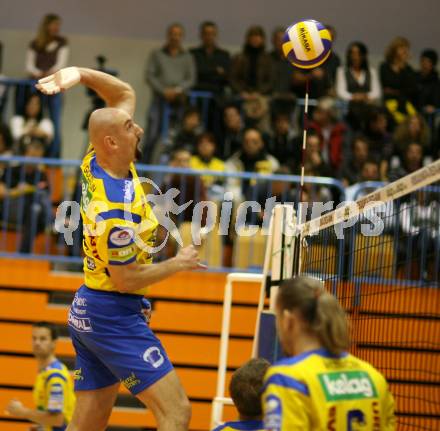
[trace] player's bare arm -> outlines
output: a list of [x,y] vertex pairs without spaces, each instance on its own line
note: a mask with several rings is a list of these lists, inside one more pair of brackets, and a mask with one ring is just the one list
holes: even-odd
[[139,264],[135,262],[128,265],[110,265],[108,268],[111,278],[119,292],[128,293],[139,289],[139,288],[153,284],[165,279],[178,272],[187,270],[202,269],[207,268],[200,261],[197,250],[194,246],[188,246],[180,250],[175,257],[156,264],[145,265]]
[[54,74],[39,80],[36,86],[39,90],[45,94],[52,95],[68,89],[80,83],[93,90],[105,101],[107,106],[124,110],[132,117],[134,113],[136,100],[135,93],[131,86],[123,81],[108,74],[98,71],[86,68],[76,67],[69,67],[60,70]]

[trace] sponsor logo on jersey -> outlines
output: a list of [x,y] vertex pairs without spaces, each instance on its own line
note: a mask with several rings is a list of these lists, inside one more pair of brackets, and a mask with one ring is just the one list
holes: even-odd
[[129,389],[141,383],[140,379],[137,378],[135,374],[135,373],[132,372],[130,376],[123,380],[122,379],[122,383],[127,387],[125,388]]
[[129,228],[115,228],[111,234],[110,233],[109,239],[110,245],[113,245],[117,247],[121,247],[129,245],[133,240],[134,236],[134,232],[133,229]]
[[86,259],[87,267],[89,270],[94,271],[96,269],[96,265],[93,259],[94,258],[88,257]]
[[76,329],[77,331],[82,332],[93,332],[93,330],[89,318],[81,318],[74,316],[72,312],[69,313],[68,322],[69,326],[70,326]]
[[270,431],[280,431],[282,423],[282,407],[281,400],[277,396],[273,395],[269,395],[264,401],[264,429]]
[[368,373],[363,371],[347,371],[345,372],[341,372],[323,373],[318,376],[326,397],[327,401],[334,401],[360,399],[371,398],[377,397],[377,391]]
[[159,368],[164,362],[164,358],[159,348],[154,346],[149,348],[144,352],[143,359],[146,362],[150,364],[155,368]]

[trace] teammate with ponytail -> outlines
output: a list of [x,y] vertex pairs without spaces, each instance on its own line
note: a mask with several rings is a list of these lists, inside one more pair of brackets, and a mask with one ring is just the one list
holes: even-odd
[[390,431],[395,429],[394,402],[385,379],[373,366],[347,353],[349,346],[348,322],[344,311],[334,296],[324,290],[323,282],[309,277],[301,276],[284,281],[280,286],[276,303],[276,317],[279,339],[287,357],[274,364],[266,374],[262,400],[264,413],[265,429],[269,431],[343,430]]

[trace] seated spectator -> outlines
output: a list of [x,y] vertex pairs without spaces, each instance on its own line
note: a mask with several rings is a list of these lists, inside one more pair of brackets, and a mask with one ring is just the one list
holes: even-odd
[[230,53],[218,47],[217,40],[218,29],[216,23],[209,21],[205,21],[200,26],[200,32],[201,46],[190,51],[194,58],[197,72],[197,77],[194,89],[199,90],[212,92],[216,96],[223,96],[224,90],[228,83],[228,78],[230,63]]
[[[377,188],[364,188],[359,192],[357,185],[359,183],[371,181],[375,182],[380,180],[379,171],[379,165],[377,161],[373,158],[367,158],[362,165],[360,172],[357,178],[357,181],[345,189],[345,197],[346,201],[354,201],[358,199],[375,190]],[[389,211],[387,214],[391,214]]]
[[232,376],[229,387],[230,395],[239,414],[239,420],[227,422],[217,427],[214,431],[234,431],[238,430],[259,431],[264,431],[264,425],[262,419],[262,411],[261,396],[263,385],[264,377],[270,365],[268,361],[262,358],[257,359],[251,359],[235,371]]
[[393,141],[395,149],[398,153],[402,154],[403,152],[410,143],[416,142],[420,143],[425,151],[429,148],[430,140],[430,135],[428,126],[421,114],[413,114],[415,115],[408,116],[395,130],[393,137]]
[[329,98],[324,98],[319,101],[317,108],[313,111],[312,120],[308,128],[316,131],[320,138],[322,147],[321,148],[321,154],[323,161],[329,165],[335,174],[338,172],[341,167],[342,161],[342,152],[345,138],[346,126],[337,120],[333,99]]
[[414,172],[422,167],[423,167],[423,149],[422,145],[416,142],[408,144],[403,153],[400,157],[400,166],[397,167],[390,170],[388,177],[390,182],[394,181],[407,175]]
[[246,116],[247,125],[252,126],[258,126],[268,129],[268,110],[269,106],[267,97],[272,93],[274,85],[274,77],[270,55],[265,50],[265,32],[261,26],[252,26],[247,31],[243,51],[233,58],[231,68],[230,83],[234,92],[240,95],[243,100],[243,110]]
[[174,140],[174,148],[185,148],[192,154],[195,150],[197,141],[197,137],[201,132],[201,121],[200,114],[197,108],[191,107],[186,110],[183,116],[181,128],[178,132]]
[[417,91],[417,106],[420,112],[424,114],[432,114],[436,109],[440,108],[440,81],[436,68],[438,60],[438,56],[436,51],[432,49],[426,49],[421,53],[420,60],[420,70],[416,73]]
[[241,148],[241,143],[243,138],[244,124],[238,108],[234,105],[229,105],[224,108],[223,121],[224,119],[224,133],[220,140],[221,144],[218,153],[219,157],[225,160]]
[[337,97],[345,101],[349,102],[348,121],[352,128],[357,131],[363,127],[370,104],[378,101],[381,96],[379,80],[378,75],[375,69],[369,66],[368,57],[368,51],[366,45],[361,42],[352,42],[347,49],[346,60],[346,66],[338,68],[336,83],[336,91]]
[[289,61],[287,61],[282,48],[285,29],[281,27],[275,29],[272,35],[273,50],[270,54],[274,76],[274,84],[271,107],[272,115],[278,115],[280,112],[288,115],[292,113],[295,107],[295,97],[291,88],[294,68]]
[[346,187],[360,181],[361,171],[364,164],[369,157],[369,143],[365,138],[361,136],[357,136],[353,141],[352,146],[352,150],[350,156],[345,158],[342,168],[341,173],[341,177],[342,181]]
[[402,37],[397,37],[391,42],[386,51],[385,60],[380,67],[380,77],[384,102],[387,109],[393,119],[395,124],[399,124],[405,119],[407,115],[414,115],[416,111],[414,105],[417,89],[415,72],[408,63],[410,45],[408,40]]
[[41,22],[36,38],[30,43],[26,59],[26,70],[30,77],[34,79],[39,79],[54,73],[60,69],[67,66],[69,51],[68,42],[66,38],[60,35],[61,19],[58,15],[52,14],[46,14]]
[[[215,156],[216,152],[216,142],[214,136],[210,133],[203,133],[197,138],[196,152],[191,158],[190,163],[190,167],[195,170],[209,170],[221,172],[225,171],[224,162]],[[214,183],[222,183],[224,178],[222,177],[216,177],[209,175],[204,175],[201,177],[205,187],[209,189]]]
[[[194,207],[198,202],[206,200],[206,190],[199,176],[193,175],[184,175],[175,173],[167,176],[164,183],[161,188],[163,193],[173,188],[177,189],[180,193],[176,196],[175,201],[178,205],[183,205],[188,202],[192,201],[190,205],[180,213],[173,217],[177,225],[187,221],[192,222],[193,211]],[[183,148],[179,148],[174,150],[171,156],[169,164],[169,167],[190,169],[191,153],[187,150]]]
[[[249,172],[255,172],[261,174],[271,174],[279,168],[279,163],[277,159],[267,153],[262,134],[258,129],[252,128],[248,128],[244,133],[243,137],[242,148],[231,156],[225,163],[225,171],[230,173]],[[228,177],[227,182],[226,189],[232,192],[235,201],[241,201],[243,197],[248,195],[248,189],[255,184],[255,181],[244,179]]]
[[299,163],[301,158],[301,143],[295,139],[296,135],[295,131],[291,128],[290,117],[287,113],[275,113],[273,124],[273,133],[270,140],[269,151],[282,165],[287,166],[291,171],[295,170]]
[[[48,181],[45,173],[41,166],[29,164],[13,166],[8,169],[5,169],[0,179],[0,212],[1,214],[7,204],[9,217],[6,221],[8,227],[14,228],[21,232],[21,240],[19,252],[24,253],[30,253],[32,250],[33,242],[37,233],[41,232],[51,224],[51,206]],[[25,148],[24,156],[31,158],[39,158],[43,157],[45,149],[44,143],[39,138],[33,138]]]
[[193,56],[188,52],[183,49],[182,42],[184,34],[184,30],[182,24],[174,23],[169,26],[167,30],[167,39],[164,48],[154,50],[151,54],[147,65],[146,76],[146,80],[153,92],[153,99],[150,107],[148,121],[145,150],[146,152],[143,157],[143,161],[148,161],[153,153],[154,147],[160,136],[162,129],[163,117],[165,106],[170,108],[169,124],[172,125],[179,121],[187,99],[187,94],[194,85],[196,76],[194,61]]
[[323,159],[322,154],[322,140],[320,136],[314,130],[310,130],[307,136],[306,143],[305,153],[304,158],[304,165],[306,171],[312,171],[314,176],[326,177],[330,177],[335,175],[327,162]]
[[40,98],[37,94],[33,94],[28,99],[25,106],[23,115],[18,115],[11,118],[10,125],[11,132],[16,145],[20,142],[25,144],[33,138],[37,138],[43,141],[47,150],[54,134],[54,127],[51,120],[43,117],[43,112]]

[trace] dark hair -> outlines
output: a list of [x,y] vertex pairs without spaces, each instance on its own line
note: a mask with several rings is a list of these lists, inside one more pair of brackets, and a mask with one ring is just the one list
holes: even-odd
[[246,30],[245,43],[245,48],[248,44],[249,38],[252,36],[257,35],[263,38],[263,46],[265,46],[266,36],[265,32],[262,26],[258,25],[254,25],[250,27],[249,27],[247,31]]
[[207,27],[214,27],[216,29],[218,28],[217,24],[215,22],[207,20],[208,21],[204,21],[200,24],[199,29],[200,33],[202,33],[205,29]]
[[184,111],[183,115],[183,119],[184,119],[192,115],[197,114],[200,118],[200,111],[195,107],[190,106]]
[[43,138],[35,137],[37,136],[24,135],[20,140],[18,143],[18,148],[19,154],[24,155],[27,149],[31,147],[35,147],[39,148],[45,152],[47,148],[47,143]]
[[268,361],[262,358],[258,359],[251,359],[235,371],[232,376],[229,387],[231,397],[239,413],[246,418],[257,418],[262,415],[261,396],[263,385],[264,377],[270,365]]
[[367,164],[373,164],[377,166],[378,167],[379,167],[379,163],[377,159],[371,156],[368,156],[366,160],[364,161],[364,165]]
[[316,279],[305,276],[299,276],[283,281],[280,286],[277,297],[277,305],[280,310],[287,310],[289,311],[298,310],[302,318],[308,325],[310,330],[319,340],[323,347],[334,355],[339,355],[348,349],[349,345],[348,322],[344,311],[336,298],[325,290],[322,282]]
[[436,51],[432,49],[427,49],[423,50],[420,57],[423,58],[428,58],[431,62],[434,68],[436,67],[438,60],[438,55]]
[[2,136],[4,141],[5,149],[8,150],[12,147],[12,143],[13,141],[11,133],[9,127],[5,124],[0,123],[0,136]]
[[35,328],[46,328],[50,331],[51,337],[51,338],[53,341],[57,340],[58,336],[58,331],[54,324],[51,323],[46,321],[41,321],[34,323],[32,326]]
[[181,29],[184,33],[185,30],[182,24],[178,22],[173,22],[167,26],[166,34],[167,33],[168,34],[172,28],[177,27]]
[[214,144],[215,146],[217,145],[215,137],[213,133],[207,132],[203,132],[205,133],[201,133],[197,138],[197,146],[199,145],[202,140],[207,140]]
[[361,134],[358,134],[354,136],[352,142],[353,149],[356,143],[356,142],[360,141],[364,142],[367,146],[368,148],[370,147],[370,143],[368,139],[365,135]]
[[346,54],[346,64],[348,68],[352,67],[351,54],[351,52],[352,48],[356,47],[359,49],[362,60],[361,61],[361,69],[366,70],[370,69],[369,68],[368,59],[368,50],[367,46],[363,43],[358,41],[355,41],[350,43],[347,49]]
[[38,98],[40,105],[40,110],[36,117],[36,119],[39,123],[42,120],[43,116],[43,108],[42,103],[40,97],[37,93],[34,93],[29,95],[25,102],[23,110],[23,116],[27,121],[29,118],[27,112],[27,107],[30,101],[34,98]]
[[185,152],[189,153],[191,156],[191,151],[184,146],[176,146],[172,151],[170,155],[170,161],[174,160],[178,153]]

